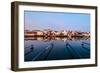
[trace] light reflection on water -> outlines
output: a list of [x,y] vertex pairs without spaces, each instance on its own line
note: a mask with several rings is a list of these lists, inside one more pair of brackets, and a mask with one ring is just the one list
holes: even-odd
[[85,59],[90,58],[90,39],[85,37],[83,38],[67,38],[61,37],[63,38],[56,38],[58,37],[54,38],[52,38],[48,37],[50,38],[38,37],[31,37],[29,38],[25,38],[24,49],[25,49],[24,52],[24,61],[38,61],[53,60],[58,60],[73,59]]

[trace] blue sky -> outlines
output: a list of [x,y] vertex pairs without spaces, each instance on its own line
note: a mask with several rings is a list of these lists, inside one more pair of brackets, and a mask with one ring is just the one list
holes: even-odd
[[88,32],[90,31],[90,14],[76,13],[66,13],[68,12],[64,13],[59,12],[61,13],[57,12],[58,13],[52,12],[40,12],[36,11],[38,12],[34,11],[36,12],[32,11],[34,12],[30,11],[26,11],[24,12],[25,16],[24,14],[25,18],[25,31],[26,29],[29,30],[39,30],[50,29],[58,31],[65,30],[79,31]]

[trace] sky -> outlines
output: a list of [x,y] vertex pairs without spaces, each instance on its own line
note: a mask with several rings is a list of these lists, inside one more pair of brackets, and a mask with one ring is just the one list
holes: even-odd
[[24,23],[25,27],[25,30],[40,30],[49,29],[57,31],[65,30],[78,31],[86,32],[90,32],[90,14],[82,13],[69,13],[65,12],[67,13],[61,12],[46,12],[32,11],[24,11],[24,21],[25,25]]

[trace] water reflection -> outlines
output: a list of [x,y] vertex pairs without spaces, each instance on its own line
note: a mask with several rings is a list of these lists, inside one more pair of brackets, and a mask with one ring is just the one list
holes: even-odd
[[38,61],[53,60],[58,60],[73,59],[85,59],[90,58],[90,38],[88,37],[74,37],[70,38],[62,37],[27,37],[29,38],[25,38],[25,42],[24,46],[25,44],[24,48],[25,46],[24,55],[24,61]]
[[64,40],[62,41],[73,40],[71,41],[76,40],[87,40],[91,38],[89,37],[73,37],[69,38],[65,37],[27,37],[29,38],[25,38],[25,40],[36,40],[45,41],[58,40]]

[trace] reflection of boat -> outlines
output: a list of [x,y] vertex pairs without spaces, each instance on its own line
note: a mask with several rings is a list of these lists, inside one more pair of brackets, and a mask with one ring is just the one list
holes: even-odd
[[88,45],[89,46],[91,44],[84,42],[82,42],[82,45]]
[[81,54],[80,56],[79,52],[76,51],[75,48],[73,48],[67,41],[66,43],[66,48],[69,52],[72,58],[81,58]]
[[[90,44],[88,43],[82,42],[81,46],[83,43],[83,46],[79,47],[81,48],[76,48],[71,45],[69,44],[71,43],[66,42],[66,48],[67,50],[70,54],[73,59],[76,58],[83,58],[81,57],[85,58],[90,57],[90,49],[89,48]],[[85,45],[89,46],[88,47],[84,46]],[[80,52],[80,50],[81,50],[81,51]]]
[[45,49],[37,54],[32,60],[32,61],[37,60],[45,60],[48,56],[53,48],[54,45],[52,41]]
[[34,51],[34,45],[29,45],[31,46],[25,47],[25,49],[29,48],[28,52],[25,53],[25,55],[27,55]]
[[[31,46],[30,44],[34,44],[34,48],[32,51],[31,49],[27,47],[25,50],[24,59],[24,61],[37,61],[50,60],[54,60],[58,59],[56,60],[60,59],[58,60],[62,59],[60,60],[65,59],[85,59],[90,58],[90,50],[86,50],[86,48],[90,49],[90,47],[88,47],[89,45],[89,40],[87,41],[86,39],[85,42],[83,39],[82,41],[78,40],[80,41],[74,41],[68,40],[67,42],[67,39],[64,43],[62,40],[58,41],[52,40],[47,42],[41,41],[43,42],[36,40],[38,41],[34,40],[30,40],[25,42],[25,46],[26,46],[30,45]],[[82,42],[83,44],[83,41],[84,41],[83,48],[81,44]],[[87,46],[85,46],[86,44]]]
[[90,51],[89,46],[90,48],[90,44],[85,42],[82,42],[81,44],[82,48],[86,49],[86,50]]

